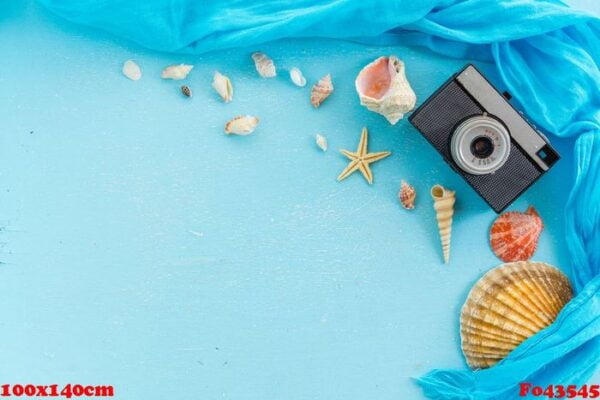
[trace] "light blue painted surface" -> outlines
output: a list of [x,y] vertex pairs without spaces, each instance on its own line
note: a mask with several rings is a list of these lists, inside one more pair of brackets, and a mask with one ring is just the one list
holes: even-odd
[[[262,46],[282,69],[298,65],[311,83],[304,89],[293,87],[282,70],[277,80],[258,79],[246,48],[190,58],[150,52],[113,38],[60,21],[28,2],[14,2],[0,8],[0,218],[5,228],[0,237],[4,244],[0,269],[1,314],[0,373],[3,382],[113,384],[120,399],[418,399],[421,394],[409,379],[435,367],[463,367],[458,334],[458,312],[469,288],[481,274],[499,263],[487,246],[487,231],[495,215],[405,120],[392,128],[383,118],[360,107],[352,84],[361,66],[380,55],[395,53],[406,61],[410,80],[421,101],[465,62],[438,57],[423,49],[374,47],[324,40],[285,41]],[[535,204],[546,224],[535,259],[563,266],[568,258],[563,242],[562,212],[571,176],[569,142],[554,140],[564,159],[511,208],[519,210]],[[456,189],[458,198],[451,264],[443,267],[428,189],[435,182]],[[339,184],[335,179],[347,162],[336,149],[356,147],[362,126],[369,126],[371,151],[392,150],[393,156],[374,165],[375,183],[370,188],[358,174]],[[181,97],[177,82],[164,82],[158,77],[163,66],[181,61],[197,65],[186,82],[195,92],[191,100]],[[221,127],[232,116],[249,113],[262,118],[254,136],[225,137]],[[308,103],[309,85],[330,71],[337,91],[316,111]],[[231,76],[235,89],[234,102],[222,105],[209,86],[215,69]],[[408,179],[419,190],[415,212],[403,211],[396,199],[400,179]],[[123,60],[137,59],[145,75],[139,83],[127,80],[119,73]],[[317,131],[329,137],[330,150],[323,154],[313,144]]]

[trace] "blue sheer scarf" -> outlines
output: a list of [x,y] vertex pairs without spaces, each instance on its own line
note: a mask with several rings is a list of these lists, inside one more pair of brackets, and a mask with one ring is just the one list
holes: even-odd
[[565,210],[567,235],[566,239],[571,258],[569,274],[576,289],[576,296],[561,312],[554,324],[524,342],[499,364],[490,369],[479,371],[435,370],[416,381],[431,399],[503,399],[518,398],[517,386],[521,382],[578,384],[589,378],[600,359],[600,19],[569,8],[558,0],[296,0],[263,1],[241,0],[157,0],[151,1],[89,0],[39,0],[49,9],[74,22],[102,29],[156,50],[190,53],[200,53],[217,49],[251,45],[286,37],[322,37],[366,40],[375,43],[401,41],[426,46],[447,56],[475,58],[494,62],[505,85],[534,120],[548,131],[562,137],[576,137],[574,175],[570,197]]

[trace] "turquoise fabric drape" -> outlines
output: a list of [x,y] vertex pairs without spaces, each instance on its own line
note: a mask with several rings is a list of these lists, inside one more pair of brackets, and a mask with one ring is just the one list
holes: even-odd
[[427,396],[433,399],[517,399],[519,382],[578,384],[586,381],[600,360],[600,19],[569,8],[557,0],[346,0],[290,0],[268,1],[236,0],[156,0],[152,1],[86,0],[39,0],[49,9],[74,22],[102,29],[156,50],[191,53],[200,53],[217,49],[251,45],[286,37],[323,37],[358,40],[378,43],[400,41],[426,46],[437,52],[455,57],[467,57],[494,62],[505,85],[520,103],[530,117],[549,132],[562,137],[576,137],[574,146],[575,162],[571,193],[565,212],[567,231],[566,239],[571,258],[569,274],[576,289],[576,296],[563,310],[554,324],[526,341],[495,367],[480,372],[436,370],[417,380]]

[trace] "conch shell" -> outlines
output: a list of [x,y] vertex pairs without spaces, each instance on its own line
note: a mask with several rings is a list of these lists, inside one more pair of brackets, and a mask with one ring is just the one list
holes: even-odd
[[383,115],[393,125],[403,118],[404,114],[414,109],[416,102],[416,96],[407,79],[405,73],[405,66],[403,62],[393,55],[389,57],[380,57],[363,68],[358,75],[355,82],[355,86],[359,96],[361,105],[365,106],[370,110]]
[[231,102],[233,95],[233,88],[230,79],[226,76],[217,71],[215,71],[213,79],[212,86],[215,90],[220,96],[225,103]]
[[520,261],[501,265],[489,271],[473,286],[462,308],[460,320],[461,338],[461,346],[468,364],[473,370],[491,367],[506,356],[526,339],[552,324],[563,307],[571,299],[573,294],[571,286],[566,276],[556,268],[544,263]]
[[331,78],[330,74],[328,74],[322,78],[312,87],[310,100],[312,105],[317,109],[322,103],[322,102],[330,96],[334,89]]
[[167,67],[162,71],[161,76],[162,79],[166,79],[181,80],[185,79],[194,66],[185,64],[180,64],[178,65],[172,65]]
[[259,52],[254,52],[251,57],[254,61],[256,69],[260,76],[264,78],[271,78],[276,76],[276,68],[274,63],[272,59],[268,57],[265,53]]
[[500,259],[506,262],[527,260],[531,258],[535,252],[540,234],[543,228],[543,223],[541,218],[533,207],[529,207],[525,213],[512,211],[500,215],[493,224],[490,231],[490,243],[493,251]]
[[416,192],[413,186],[412,186],[405,181],[403,179],[401,182],[401,188],[398,194],[399,200],[402,206],[406,209],[414,209],[414,204],[416,196]]
[[247,135],[251,134],[255,129],[259,121],[257,117],[247,115],[245,116],[239,116],[234,118],[226,123],[224,130],[226,134]]
[[451,190],[446,189],[440,185],[434,185],[431,189],[431,195],[434,201],[433,205],[436,212],[436,215],[443,253],[444,263],[449,263],[450,252],[451,234],[455,200],[455,192]]

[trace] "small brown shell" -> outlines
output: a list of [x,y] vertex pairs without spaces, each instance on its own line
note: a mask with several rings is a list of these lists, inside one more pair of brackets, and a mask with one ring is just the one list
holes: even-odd
[[182,85],[181,87],[181,91],[183,95],[189,98],[190,97],[192,97],[192,90],[186,85]]
[[400,190],[398,194],[399,200],[401,204],[404,208],[409,210],[414,209],[414,204],[416,196],[416,192],[413,186],[412,186],[405,181],[403,179],[401,182],[401,186]]
[[312,105],[317,108],[330,96],[334,89],[331,78],[330,74],[328,74],[322,78],[312,87],[310,100]]
[[491,367],[504,358],[523,341],[553,323],[558,314],[573,295],[571,286],[566,276],[558,269],[545,263],[521,261],[501,265],[489,271],[473,286],[462,309],[460,321],[461,337],[461,346],[468,364],[473,369],[481,369]]

